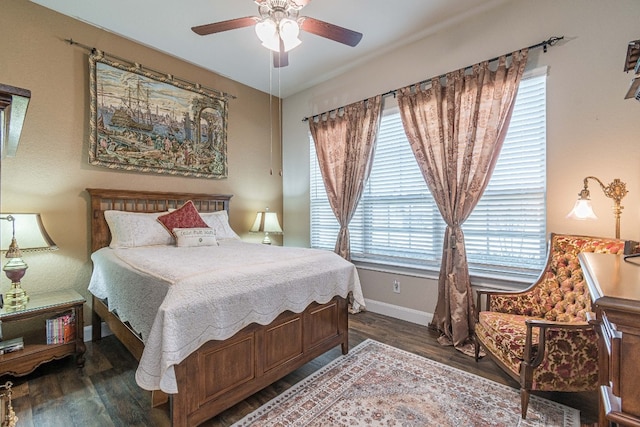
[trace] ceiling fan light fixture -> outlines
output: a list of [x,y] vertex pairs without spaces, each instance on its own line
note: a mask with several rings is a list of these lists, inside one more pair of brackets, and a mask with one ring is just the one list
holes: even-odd
[[263,46],[273,51],[279,52],[279,37],[276,23],[272,20],[270,18],[266,18],[255,25],[255,31]]
[[283,41],[285,53],[301,44],[301,41],[298,37],[300,30],[298,23],[294,19],[284,18],[279,23],[279,34]]
[[288,65],[288,52],[303,43],[298,36],[301,31],[309,33],[353,47],[357,45],[363,37],[361,33],[310,17],[304,16],[299,16],[299,11],[313,0],[253,0],[258,6],[258,16],[250,16],[196,26],[191,28],[193,32],[202,36],[245,27],[253,26],[257,36],[265,48],[277,53],[274,57],[274,67],[279,68]]

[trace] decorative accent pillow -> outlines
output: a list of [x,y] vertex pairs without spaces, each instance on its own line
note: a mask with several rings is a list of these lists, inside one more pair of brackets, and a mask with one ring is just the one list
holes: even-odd
[[202,219],[195,206],[191,200],[186,202],[179,208],[171,212],[160,215],[157,219],[174,238],[173,229],[178,228],[205,228],[209,227]]
[[164,213],[142,213],[111,210],[106,210],[104,213],[105,219],[109,227],[111,234],[110,248],[128,248],[140,246],[167,245],[172,245],[174,242],[173,236],[168,234],[164,228],[156,219]]
[[219,246],[216,237],[216,233],[214,229],[208,227],[206,228],[174,228],[173,232],[176,238],[176,246],[181,247],[208,246]]
[[218,240],[229,239],[241,239],[233,230],[229,225],[229,221],[228,214],[226,210],[221,210],[221,211],[202,213],[201,216],[208,226],[216,230],[216,237]]

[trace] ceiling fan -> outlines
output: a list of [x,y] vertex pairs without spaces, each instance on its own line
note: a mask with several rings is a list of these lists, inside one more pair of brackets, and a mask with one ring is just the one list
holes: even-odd
[[299,45],[301,42],[298,37],[300,30],[304,31],[353,47],[359,43],[362,37],[361,33],[313,18],[299,15],[299,11],[312,0],[254,0],[258,7],[259,16],[251,16],[191,27],[193,31],[200,35],[207,35],[255,25],[255,30],[258,37],[262,42],[263,46],[273,51],[274,68],[288,66],[288,51]]

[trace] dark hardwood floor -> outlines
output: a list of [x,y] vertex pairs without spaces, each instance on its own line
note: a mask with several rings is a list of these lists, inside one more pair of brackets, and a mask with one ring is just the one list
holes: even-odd
[[[72,357],[43,365],[31,374],[22,378],[2,377],[0,383],[9,380],[13,382],[13,404],[19,427],[122,426],[170,426],[168,405],[151,409],[151,393],[141,389],[136,385],[134,377],[137,362],[114,336],[109,336],[98,342],[87,342],[86,366],[79,372]],[[487,356],[477,363],[471,358],[450,347],[442,347],[436,342],[437,334],[426,327],[372,313],[362,313],[350,316],[350,348],[369,338],[391,345],[516,388],[519,384],[502,372]],[[208,421],[202,426],[229,426],[341,354],[339,348],[335,348],[279,381]],[[597,394],[593,393],[534,393],[545,398],[579,409],[583,426],[597,422]]]

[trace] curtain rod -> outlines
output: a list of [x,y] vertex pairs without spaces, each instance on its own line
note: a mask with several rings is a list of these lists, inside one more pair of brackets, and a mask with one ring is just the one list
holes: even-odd
[[[548,46],[554,46],[558,42],[564,39],[564,36],[557,37],[553,36],[548,39],[539,43],[527,47],[528,50],[530,50],[542,47],[545,54]],[[341,107],[335,108],[326,112],[313,115],[309,117],[305,117],[301,120],[304,122],[330,112],[339,110],[345,107]],[[394,89],[387,92],[380,94],[380,96],[385,97],[391,95],[395,95],[399,89]],[[420,81],[417,85],[421,85],[430,81],[434,79],[429,77],[429,79]],[[488,60],[487,62],[493,62],[499,60],[500,56]],[[474,65],[471,65],[463,68],[466,70],[471,69]],[[442,78],[446,77],[446,73],[438,76],[437,78]],[[501,56],[510,57],[513,53],[509,53]]]
[[[236,96],[227,93],[219,90],[203,86],[198,83],[196,83],[173,76],[173,80],[178,80],[189,85],[203,89],[220,95],[226,98],[236,99]],[[63,40],[71,45],[76,45],[87,50],[92,53],[95,53],[98,49],[75,41],[70,38]],[[118,61],[127,63],[133,65],[138,65],[140,64],[133,63],[129,60],[110,54],[103,52],[104,55],[114,59]],[[161,75],[166,75],[166,73],[146,67],[141,67],[146,70]]]

